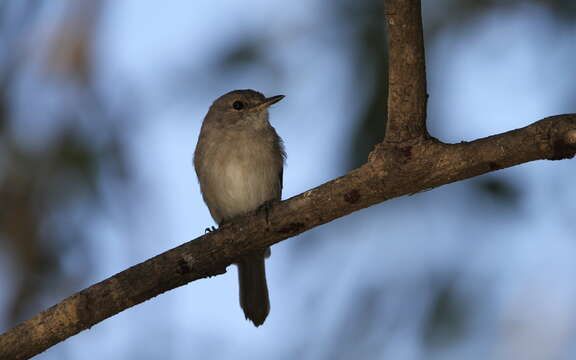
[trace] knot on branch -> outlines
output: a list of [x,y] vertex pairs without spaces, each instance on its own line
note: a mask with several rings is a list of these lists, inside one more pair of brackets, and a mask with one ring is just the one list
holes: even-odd
[[576,147],[576,129],[574,129],[567,131],[564,135],[564,139],[565,143],[569,146]]
[[572,129],[567,131],[561,136],[553,143],[553,155],[549,160],[558,160],[572,158],[576,155],[576,129]]

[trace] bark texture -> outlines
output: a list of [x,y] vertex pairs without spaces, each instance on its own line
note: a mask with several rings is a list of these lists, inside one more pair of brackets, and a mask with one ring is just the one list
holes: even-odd
[[576,154],[576,114],[559,115],[543,119],[523,128],[469,142],[446,144],[430,137],[426,130],[426,98],[425,63],[419,0],[387,0],[386,5],[386,17],[389,39],[390,71],[387,132],[384,141],[377,145],[363,166],[345,175],[275,205],[267,213],[257,212],[238,218],[215,231],[200,237],[123,271],[68,298],[0,336],[0,359],[27,359],[113,315],[162,293],[195,280],[224,273],[229,265],[245,254],[264,248],[345,215],[389,199],[418,192],[534,160],[555,160],[571,158]]

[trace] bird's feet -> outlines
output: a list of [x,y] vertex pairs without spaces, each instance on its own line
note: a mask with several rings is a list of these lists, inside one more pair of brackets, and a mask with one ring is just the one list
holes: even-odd
[[269,223],[269,215],[273,205],[276,200],[268,200],[260,205],[257,210],[257,212],[264,211],[265,213],[265,220],[268,225]]
[[216,230],[217,229],[213,226],[209,227],[208,226],[205,230],[205,234],[209,233]]

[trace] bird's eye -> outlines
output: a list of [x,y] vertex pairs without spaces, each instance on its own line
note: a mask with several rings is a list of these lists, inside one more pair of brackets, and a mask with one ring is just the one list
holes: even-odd
[[241,101],[235,101],[232,105],[235,110],[240,110],[244,108],[245,106],[245,104]]

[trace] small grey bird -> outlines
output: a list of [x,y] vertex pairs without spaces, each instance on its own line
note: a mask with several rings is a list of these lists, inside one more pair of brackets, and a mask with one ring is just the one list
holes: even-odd
[[[284,98],[282,94],[267,98],[259,92],[252,90],[234,90],[220,97],[213,103],[204,119],[194,157],[194,163],[204,201],[207,205],[214,220],[220,225],[236,216],[252,211],[275,200],[280,200],[283,183],[283,168],[285,157],[283,142],[269,122],[268,107]],[[265,258],[271,253],[268,248],[245,256],[238,260],[240,303],[246,317],[257,326],[263,324],[269,312],[270,306],[265,271]]]

